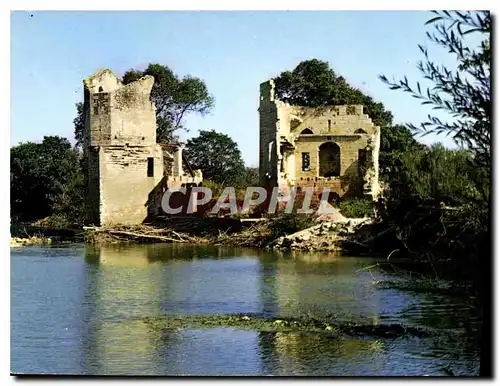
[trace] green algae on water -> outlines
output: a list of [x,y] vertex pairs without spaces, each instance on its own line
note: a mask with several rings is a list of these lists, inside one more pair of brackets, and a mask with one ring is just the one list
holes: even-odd
[[240,314],[228,314],[220,315],[168,315],[149,317],[143,319],[151,328],[157,331],[163,331],[183,329],[234,328],[264,332],[302,332],[319,333],[340,338],[345,335],[354,336],[364,335],[391,338],[407,335],[423,337],[431,335],[430,331],[413,327],[406,327],[399,324],[358,324],[346,322],[336,322],[332,319],[308,317],[292,318],[288,317],[280,318],[265,318],[260,316]]

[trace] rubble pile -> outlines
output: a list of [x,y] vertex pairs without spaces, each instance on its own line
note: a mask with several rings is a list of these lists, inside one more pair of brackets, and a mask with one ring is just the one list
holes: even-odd
[[349,235],[354,233],[360,226],[371,223],[371,218],[344,218],[330,221],[323,221],[318,224],[304,230],[276,239],[272,246],[275,249],[286,249],[308,251],[318,250],[337,251],[342,249],[340,243]]

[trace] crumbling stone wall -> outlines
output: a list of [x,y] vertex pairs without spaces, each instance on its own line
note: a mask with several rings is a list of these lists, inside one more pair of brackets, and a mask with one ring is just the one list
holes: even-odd
[[263,185],[276,185],[278,181],[278,175],[276,167],[277,159],[278,123],[277,110],[277,106],[274,100],[274,92],[273,85],[268,83],[261,84],[259,115],[260,119],[260,125],[259,138],[260,142],[259,159],[259,177]]
[[[126,146],[111,146],[102,148],[101,155],[100,169],[101,191],[101,221],[105,224],[115,223],[126,224],[142,223],[148,216],[148,198],[150,193],[163,178],[163,163],[161,152],[154,146]],[[153,159],[153,176],[148,176],[148,159]]]
[[[266,186],[279,186],[282,191],[293,186],[300,187],[311,186],[319,190],[328,187],[340,196],[360,196],[364,195],[376,198],[379,192],[378,173],[378,160],[380,144],[380,128],[374,125],[369,116],[364,114],[362,105],[329,106],[318,108],[292,106],[276,99],[274,93],[274,82],[271,80],[261,84],[260,117],[260,173],[261,183]],[[340,162],[338,176],[323,176],[321,170],[321,165],[330,155],[323,153],[323,162],[320,158],[320,146],[332,143],[331,148],[340,149]],[[304,167],[304,158],[309,161],[308,167]],[[360,163],[360,157],[366,161]]]
[[102,70],[85,80],[86,124],[86,152],[88,159],[88,202],[92,209],[90,213],[92,223],[102,225],[117,223],[134,224],[143,222],[148,217],[148,196],[155,187],[164,178],[162,150],[156,143],[156,115],[154,106],[149,99],[154,80],[150,75],[124,86],[110,70]]
[[88,221],[96,225],[121,224],[139,224],[161,213],[161,198],[167,187],[180,187],[185,184],[200,183],[202,179],[201,171],[193,171],[193,176],[185,174],[182,165],[182,148],[176,145],[170,146],[167,152],[165,146],[156,143],[156,114],[155,107],[149,98],[154,82],[154,77],[146,76],[125,86],[109,69],[104,69],[84,80],[85,135],[84,148],[88,160],[87,185]]
[[91,224],[98,224],[100,220],[100,184],[99,161],[99,150],[97,149],[91,148],[87,150],[87,163],[86,183],[87,195],[86,206],[87,222]]

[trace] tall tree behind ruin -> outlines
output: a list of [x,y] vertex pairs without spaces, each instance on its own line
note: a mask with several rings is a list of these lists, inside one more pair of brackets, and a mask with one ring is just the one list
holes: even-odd
[[216,132],[215,130],[200,130],[199,136],[189,139],[186,144],[186,157],[192,165],[194,169],[201,169],[203,174],[204,179],[229,186],[234,186],[239,185],[246,176],[246,169],[237,143],[225,134]]
[[[152,102],[155,104],[156,109],[157,131],[157,142],[171,142],[177,140],[176,132],[183,130],[187,131],[189,130],[185,125],[185,119],[188,114],[200,114],[203,116],[211,111],[215,102],[214,97],[210,94],[204,81],[198,78],[189,75],[182,77],[175,74],[168,66],[159,64],[151,64],[144,70],[130,69],[123,76],[122,83],[127,84],[139,79],[143,76],[150,75],[154,77],[155,81],[151,95]],[[83,103],[77,103],[77,116],[74,121],[76,145],[81,146],[83,142],[84,122],[84,118]]]

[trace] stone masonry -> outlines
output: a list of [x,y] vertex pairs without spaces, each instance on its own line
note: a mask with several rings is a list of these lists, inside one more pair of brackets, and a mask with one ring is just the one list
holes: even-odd
[[326,187],[340,197],[368,197],[374,199],[379,195],[378,162],[380,143],[380,128],[374,125],[368,115],[364,114],[362,105],[327,106],[319,108],[312,108],[290,105],[276,99],[273,79],[260,84],[260,104],[259,108],[260,122],[260,140],[259,171],[261,184],[269,188],[279,186],[282,194],[286,194],[292,187],[300,188],[313,187],[318,194]]
[[109,69],[104,69],[84,80],[85,137],[84,148],[88,161],[87,186],[88,222],[97,225],[122,224],[140,224],[148,218],[161,212],[161,196],[167,187],[178,187],[184,184],[199,184],[202,178],[200,171],[187,175],[183,169],[182,147],[176,145],[167,147],[156,143],[156,114],[155,107],[149,98],[154,82],[154,77],[146,76],[125,86]]

